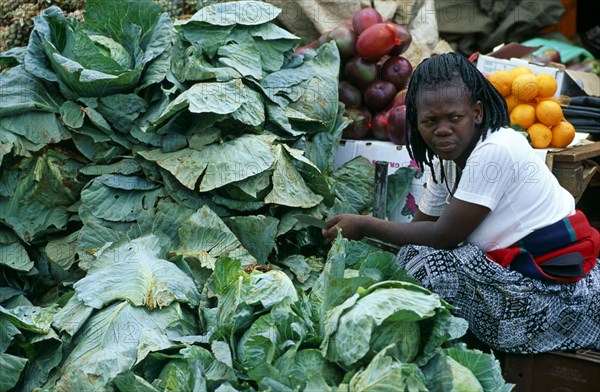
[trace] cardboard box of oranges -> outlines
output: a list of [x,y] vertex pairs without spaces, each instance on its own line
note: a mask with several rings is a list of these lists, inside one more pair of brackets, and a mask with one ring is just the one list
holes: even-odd
[[520,59],[501,59],[489,56],[479,56],[477,66],[505,98],[510,115],[510,122],[513,127],[527,132],[532,148],[560,148],[568,146],[575,138],[575,127],[564,118],[562,107],[565,97],[560,95],[564,73],[560,68],[539,66]]

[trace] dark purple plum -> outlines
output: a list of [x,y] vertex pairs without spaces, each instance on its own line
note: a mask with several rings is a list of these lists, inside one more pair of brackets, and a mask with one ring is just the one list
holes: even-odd
[[339,100],[344,103],[347,108],[356,108],[362,104],[362,94],[360,90],[349,82],[347,81],[340,81],[338,88],[339,96]]
[[371,130],[373,135],[376,139],[384,141],[388,141],[389,139],[387,135],[387,125],[388,121],[389,111],[381,111],[376,113],[371,122]]
[[396,144],[401,145],[406,145],[405,138],[406,110],[406,106],[404,105],[394,106],[394,107],[388,111],[388,119],[386,127],[387,136],[390,140]]
[[356,56],[349,60],[345,67],[345,75],[346,79],[356,86],[362,89],[366,87],[376,79],[378,74],[378,69],[376,64],[364,61],[361,57]]
[[392,83],[382,80],[376,80],[369,85],[365,90],[363,96],[364,101],[367,107],[374,112],[381,110],[390,104],[397,92],[396,89]]
[[402,56],[393,56],[386,60],[381,68],[380,79],[392,83],[398,91],[405,89],[407,86],[413,71],[413,68],[409,60]]

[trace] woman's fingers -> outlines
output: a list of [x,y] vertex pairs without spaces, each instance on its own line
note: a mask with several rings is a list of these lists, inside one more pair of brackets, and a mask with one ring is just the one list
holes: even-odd
[[327,241],[332,242],[337,236],[338,223],[342,220],[342,216],[338,215],[339,216],[335,216],[327,221],[327,225],[326,227],[322,229],[322,232],[323,236]]
[[338,223],[339,223],[343,216],[339,215],[337,215],[326,221],[327,225],[326,229],[332,228],[334,226]]
[[337,226],[333,225],[335,226],[329,226],[329,228],[323,228],[322,231],[323,236],[327,241],[331,242],[336,238],[337,234]]
[[323,236],[330,242],[336,238],[338,234],[338,230],[341,230],[344,237],[348,239],[359,240],[364,237],[361,227],[361,222],[364,217],[359,215],[343,214],[334,217],[327,221],[328,226],[322,230]]

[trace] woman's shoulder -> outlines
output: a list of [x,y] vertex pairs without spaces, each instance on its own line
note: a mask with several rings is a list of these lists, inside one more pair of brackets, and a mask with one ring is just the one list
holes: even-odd
[[502,127],[497,130],[488,132],[486,139],[482,142],[499,143],[504,144],[518,142],[522,144],[521,142],[528,144],[527,139],[524,133],[516,131],[515,129],[508,127]]
[[486,138],[479,143],[479,148],[488,150],[493,148],[505,151],[513,155],[527,154],[531,151],[531,147],[525,135],[511,128],[503,127],[493,132],[489,132]]

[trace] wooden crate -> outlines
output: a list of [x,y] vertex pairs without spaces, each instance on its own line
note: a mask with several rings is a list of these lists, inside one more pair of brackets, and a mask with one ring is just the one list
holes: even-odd
[[515,384],[514,392],[596,392],[600,390],[600,352],[589,350],[580,350],[574,353],[556,352],[528,355],[504,354],[502,362],[503,366],[503,374],[506,381]]
[[599,176],[600,170],[600,142],[590,142],[559,150],[554,150],[549,152],[546,157],[546,163],[558,180],[561,185],[565,188],[579,201],[583,193],[588,186],[594,186],[600,184]]

